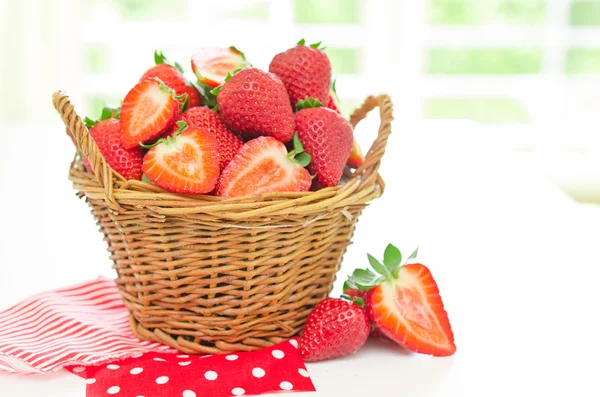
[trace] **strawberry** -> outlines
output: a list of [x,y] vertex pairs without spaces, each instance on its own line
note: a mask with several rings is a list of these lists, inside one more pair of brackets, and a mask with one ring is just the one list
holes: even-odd
[[[132,148],[125,148],[121,143],[121,133],[119,120],[113,118],[109,118],[96,123],[90,128],[89,132],[107,163],[112,169],[122,175],[125,179],[129,180],[133,179],[137,180],[141,180],[142,174],[142,162],[145,151],[143,148],[136,146]],[[89,160],[86,166],[91,171],[92,169]]]
[[238,69],[242,69],[251,65],[246,61],[245,54],[235,47],[231,46],[228,48],[205,48],[193,55],[191,60],[192,68],[199,82],[213,88],[223,84],[228,73]]
[[142,81],[132,88],[126,96],[122,104],[120,118],[122,134],[122,142],[124,147],[128,148],[132,148],[136,146],[140,143],[146,142],[158,136],[168,129],[174,122],[180,111],[178,100],[173,91],[157,79],[151,79]]
[[[238,153],[242,146],[243,142],[240,137],[228,129],[223,123],[218,113],[208,108],[202,107],[195,107],[189,109],[178,117],[178,121],[183,121],[190,127],[194,127],[209,131],[211,134],[215,136],[219,143],[220,163],[221,172],[226,167],[234,156]],[[175,124],[168,136],[172,136],[178,128]]]
[[370,325],[365,310],[357,304],[343,299],[329,297],[319,302],[310,313],[301,336],[299,350],[304,361],[311,362],[335,358],[356,352],[366,341],[369,335]]
[[171,137],[160,140],[153,145],[143,159],[143,173],[151,181],[157,185],[173,192],[191,194],[204,194],[213,190],[219,177],[219,145],[217,140],[211,132],[197,128],[187,128],[186,122],[178,122],[179,130]]
[[326,107],[335,111],[340,114],[342,114],[339,108],[339,106],[336,99],[333,91],[332,90],[329,94],[329,97],[327,101],[325,102],[327,103]]
[[231,77],[221,86],[216,89],[218,107],[224,122],[230,129],[246,136],[264,135],[271,136],[283,142],[288,142],[292,137],[294,130],[294,116],[285,87],[278,77],[270,73],[254,68],[246,68]]
[[282,53],[276,55],[272,60],[269,66],[269,72],[273,73],[279,76],[283,82],[288,92],[293,108],[299,100],[310,98],[316,98],[322,103],[327,104],[331,85],[331,64],[326,54],[319,48],[322,43],[318,43],[306,46],[303,38],[296,46]]
[[357,168],[361,165],[362,165],[365,159],[361,149],[355,138],[353,141],[351,152],[347,162],[347,165],[352,168]]
[[[173,90],[177,96],[182,96],[183,94],[187,94],[188,107],[200,106],[202,103],[201,97],[198,91],[184,76],[183,68],[177,63],[172,63],[166,58],[162,52],[156,51],[154,55],[156,65],[146,71],[139,81],[141,82],[153,78],[158,78],[167,86]],[[181,103],[185,103],[185,98],[183,98]]]
[[297,108],[299,109],[295,116],[296,131],[306,151],[312,158],[309,168],[312,173],[316,174],[316,179],[324,187],[336,186],[339,182],[344,168],[351,152],[353,139],[353,130],[351,124],[339,114],[330,109],[321,107],[320,101],[312,99],[299,101]]
[[[448,356],[455,353],[454,336],[435,281],[427,267],[418,263],[400,265],[402,258],[400,251],[391,244],[385,250],[383,264],[369,254],[369,261],[377,274],[369,270],[357,269],[349,279],[350,284],[368,292],[365,301],[369,317],[377,329],[390,339],[412,351],[437,356]],[[406,261],[414,259],[418,255],[416,250]]]
[[310,161],[310,157],[305,153],[299,140],[295,137],[295,149],[288,153],[283,143],[271,137],[260,137],[245,143],[239,152],[231,161],[228,166],[224,169],[217,185],[217,195],[227,197],[254,195],[270,192],[295,192],[308,191],[312,182],[309,172],[303,167]]

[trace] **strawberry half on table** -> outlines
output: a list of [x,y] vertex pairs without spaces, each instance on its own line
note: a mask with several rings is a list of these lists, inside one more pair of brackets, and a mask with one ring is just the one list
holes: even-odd
[[205,48],[192,56],[191,62],[193,71],[197,78],[199,83],[214,88],[220,85],[224,84],[226,76],[236,70],[251,66],[246,60],[245,54],[233,46],[226,48]]
[[310,161],[310,156],[304,152],[301,143],[294,134],[294,149],[289,154],[283,143],[271,137],[259,137],[246,143],[223,171],[217,186],[217,195],[227,197],[254,195],[270,192],[300,192],[309,190],[312,180],[308,171],[304,168]]
[[130,90],[124,99],[121,108],[120,119],[122,135],[122,143],[124,147],[131,148],[154,139],[169,129],[179,115],[182,97],[178,97],[172,89],[167,86],[157,77],[140,82]]
[[[368,314],[371,321],[385,336],[412,351],[435,356],[450,356],[456,352],[453,332],[436,283],[428,268],[418,263],[401,265],[402,255],[396,247],[390,244],[385,250],[383,264],[369,254],[368,258],[373,270],[356,269],[347,282],[347,286],[362,290],[368,290],[365,301]],[[406,261],[416,258],[417,254],[416,250]]]
[[[154,57],[156,65],[146,71],[139,82],[154,78],[158,78],[167,86],[174,90],[177,96],[180,96],[182,104],[187,100],[187,107],[191,108],[202,104],[201,96],[197,89],[185,78],[183,68],[179,63],[169,61],[161,51],[155,51]],[[187,97],[183,97],[183,94],[187,94]]]
[[211,192],[214,188],[219,178],[219,145],[217,140],[209,131],[196,128],[188,128],[185,122],[178,122],[179,129],[173,136],[163,139],[148,147],[150,151],[144,156],[142,169],[144,174],[150,181],[163,188],[176,193],[193,194],[203,194]]

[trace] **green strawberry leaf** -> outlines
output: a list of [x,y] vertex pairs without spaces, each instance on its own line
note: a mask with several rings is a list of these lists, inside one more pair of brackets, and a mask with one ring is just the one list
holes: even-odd
[[343,287],[343,291],[345,291],[350,288],[351,289],[358,289],[354,283],[349,279],[348,279],[344,282]]
[[297,102],[296,107],[296,111],[298,111],[309,108],[315,108],[322,107],[322,106],[321,102],[317,99],[313,98],[308,98],[306,99],[302,99]]
[[358,305],[359,306],[364,308],[365,307],[365,303],[363,299],[362,298],[357,296],[358,297],[354,297],[352,300],[353,303]]
[[322,41],[320,41],[320,42],[312,44],[310,44],[310,47],[316,49],[324,50],[327,47],[323,46],[322,45]]
[[406,263],[417,257],[418,253],[418,246],[413,253],[406,259],[405,263]]
[[[210,91],[210,94],[214,96],[216,98],[222,87],[222,85],[219,85]],[[229,74],[228,75],[229,77]]]
[[297,45],[305,45],[306,42],[304,38],[300,39],[297,43]]
[[202,104],[211,108],[215,106],[217,102],[216,101],[216,96],[211,93],[211,92],[213,88],[205,84],[199,82],[195,82],[193,83],[192,83],[199,92],[202,98]]
[[384,277],[378,275],[369,270],[361,269],[355,269],[353,273],[350,277],[351,282],[360,290],[366,290],[370,289],[379,284],[384,280]]
[[296,153],[300,153],[304,152],[304,149],[302,143],[299,138],[297,132],[295,132],[292,138],[293,146],[294,150]]
[[386,248],[384,254],[384,264],[388,271],[392,272],[399,266],[402,261],[402,256],[400,250],[390,243]]
[[336,86],[337,78],[335,78],[332,83],[332,90],[335,96],[337,101],[339,102],[339,97],[337,93]]
[[245,62],[246,58],[245,53],[240,50],[234,46],[231,46],[228,48],[242,56],[242,58]]
[[141,180],[144,182],[151,184],[153,184],[153,182],[145,175],[147,174],[143,174]]
[[307,167],[310,163],[312,159],[310,155],[308,153],[304,152],[303,152],[299,154],[295,157],[296,164],[297,163],[303,167]]
[[179,135],[187,129],[188,127],[187,123],[184,121],[177,121],[176,124],[178,128],[178,129],[174,134],[173,136],[177,136]]
[[99,122],[88,117],[85,117],[84,120],[84,122],[89,131],[92,127],[98,123]]
[[184,71],[182,66],[177,62],[172,62],[165,56],[161,50],[155,50],[154,55],[155,64],[157,65],[162,64],[166,64],[171,66],[177,69],[180,73],[184,74]]
[[388,269],[375,258],[371,255],[367,254],[369,262],[370,263],[372,268],[379,274],[384,276],[388,274]]
[[[188,108],[189,104],[189,97],[187,93],[185,93],[178,96],[174,94],[174,98],[178,101],[178,105],[181,113],[185,112]],[[182,102],[183,99],[183,104]]]

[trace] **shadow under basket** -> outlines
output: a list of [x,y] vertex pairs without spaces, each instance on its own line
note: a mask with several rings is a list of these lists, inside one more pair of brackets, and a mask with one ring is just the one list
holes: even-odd
[[87,171],[79,160],[72,161],[69,177],[81,197],[85,197],[104,236],[117,274],[116,283],[130,316],[132,330],[139,339],[161,342],[185,353],[204,353],[213,354],[260,349],[300,334],[311,308],[330,293],[344,253],[351,240],[358,217],[369,202],[383,193],[384,184],[377,171],[391,130],[392,104],[387,95],[368,97],[349,119],[354,127],[371,110],[378,107],[381,121],[377,137],[367,154],[364,164],[348,177],[345,184],[313,192],[293,193],[271,193],[258,196],[226,199],[207,195],[186,195],[171,193],[156,186],[139,181],[127,181],[107,164],[66,94],[60,91],[53,94],[53,104],[65,123],[67,132],[78,150],[88,159],[94,172]]

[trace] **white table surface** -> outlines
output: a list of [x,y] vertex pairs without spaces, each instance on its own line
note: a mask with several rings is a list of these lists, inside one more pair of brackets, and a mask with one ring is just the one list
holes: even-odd
[[[396,123],[382,170],[388,188],[383,196],[364,212],[339,276],[343,279],[353,268],[366,266],[366,251],[379,256],[388,242],[396,243],[407,253],[419,244],[421,261],[430,268],[437,281],[454,330],[458,352],[451,358],[435,358],[412,354],[392,344],[371,340],[356,355],[307,365],[318,393],[296,394],[311,396],[528,396],[539,395],[600,396],[600,341],[598,280],[600,275],[600,211],[579,205],[546,180],[525,155],[497,151],[472,123],[439,121],[405,125]],[[99,274],[113,276],[104,245],[85,204],[77,199],[66,178],[72,150],[58,123],[49,126],[3,127],[4,148],[0,163],[2,217],[0,223],[0,310],[32,294],[93,278]],[[80,397],[86,394],[82,379],[61,371],[55,374],[22,376],[0,373],[0,396],[44,397]],[[38,145],[23,147],[23,139],[35,139]],[[373,137],[364,131],[359,139],[363,144]],[[339,294],[342,281],[338,279],[334,292]]]

